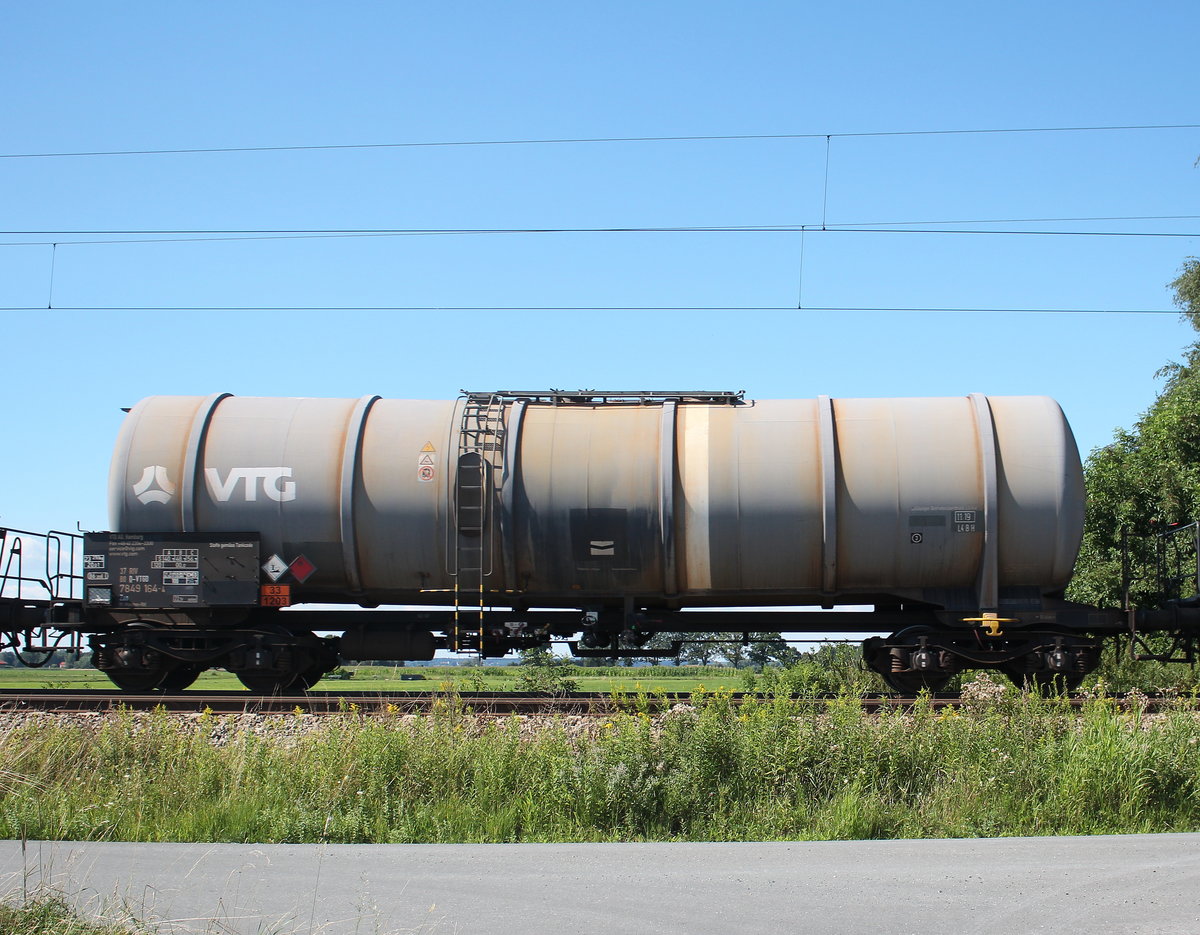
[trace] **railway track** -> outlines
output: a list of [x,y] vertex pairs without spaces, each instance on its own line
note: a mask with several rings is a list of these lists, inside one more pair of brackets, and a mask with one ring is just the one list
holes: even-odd
[[[675,705],[693,703],[690,693],[657,694],[635,698],[602,693],[579,692],[556,695],[519,695],[501,692],[466,692],[454,694],[423,692],[309,692],[295,695],[265,696],[242,691],[157,693],[137,694],[100,690],[28,689],[0,692],[0,714],[31,711],[58,712],[111,712],[121,710],[145,711],[159,708],[181,713],[291,713],[328,714],[354,712],[366,714],[429,713],[439,705],[456,705],[459,709],[481,715],[504,716],[516,714],[604,716],[623,710],[665,711]],[[910,708],[919,700],[913,697],[882,695],[861,698],[863,710],[876,711]],[[958,693],[931,696],[928,703],[935,709],[960,707],[963,703]],[[1179,699],[1148,695],[1146,703],[1150,709],[1177,703]],[[736,704],[753,703],[763,696],[735,692],[730,699]],[[809,704],[823,705],[834,698],[805,699]],[[1073,696],[1068,703],[1080,707],[1086,699]],[[1123,696],[1117,696],[1118,705],[1126,703]]]
[[[528,713],[603,714],[613,712],[617,706],[611,694],[575,693],[568,695],[524,696],[497,692],[468,692],[453,695],[433,692],[311,692],[283,695],[259,695],[240,690],[212,692],[194,691],[142,694],[93,690],[38,689],[15,692],[0,692],[0,711],[31,710],[68,712],[77,711],[151,710],[159,708],[177,712],[254,713],[292,713],[298,709],[313,714],[360,712],[366,714],[393,713],[429,713],[437,706],[453,704],[476,713],[507,715]],[[679,695],[680,701],[686,702],[688,695]]]

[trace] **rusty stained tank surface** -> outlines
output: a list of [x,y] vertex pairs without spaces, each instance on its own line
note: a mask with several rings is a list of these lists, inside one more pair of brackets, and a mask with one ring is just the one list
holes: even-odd
[[633,599],[646,606],[793,605],[925,600],[945,606],[973,606],[989,588],[1006,604],[1061,590],[1070,576],[1082,533],[1084,490],[1078,450],[1059,405],[1046,397],[992,397],[766,400],[673,398],[627,399],[482,394],[453,401],[231,397],[150,397],[132,408],[117,441],[109,485],[112,528],[125,532],[258,532],[266,555],[305,556],[317,569],[303,586],[306,600],[441,603],[457,577],[474,575],[488,592],[519,592],[529,605],[574,607]]

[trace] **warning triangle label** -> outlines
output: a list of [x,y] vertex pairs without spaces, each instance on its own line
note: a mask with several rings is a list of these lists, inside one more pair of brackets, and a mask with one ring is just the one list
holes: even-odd
[[423,452],[433,452],[436,450],[430,441],[427,441],[424,446],[420,449],[422,453]]

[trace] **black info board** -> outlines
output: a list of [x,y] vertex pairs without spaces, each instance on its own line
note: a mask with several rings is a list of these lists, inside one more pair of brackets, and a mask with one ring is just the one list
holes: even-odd
[[226,606],[248,606],[258,603],[260,544],[258,534],[230,533],[85,533],[83,565],[86,603],[94,605],[136,609]]

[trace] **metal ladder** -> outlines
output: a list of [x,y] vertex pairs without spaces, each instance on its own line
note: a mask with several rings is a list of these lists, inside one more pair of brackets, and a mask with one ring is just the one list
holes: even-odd
[[491,393],[467,393],[464,397],[459,433],[454,496],[452,500],[452,535],[455,541],[453,575],[454,616],[449,648],[455,651],[470,648],[466,643],[467,630],[476,629],[476,647],[481,661],[484,653],[484,619],[485,601],[484,580],[493,573],[492,560],[495,531],[493,516],[493,500],[503,481],[505,446],[505,401],[502,395]]

